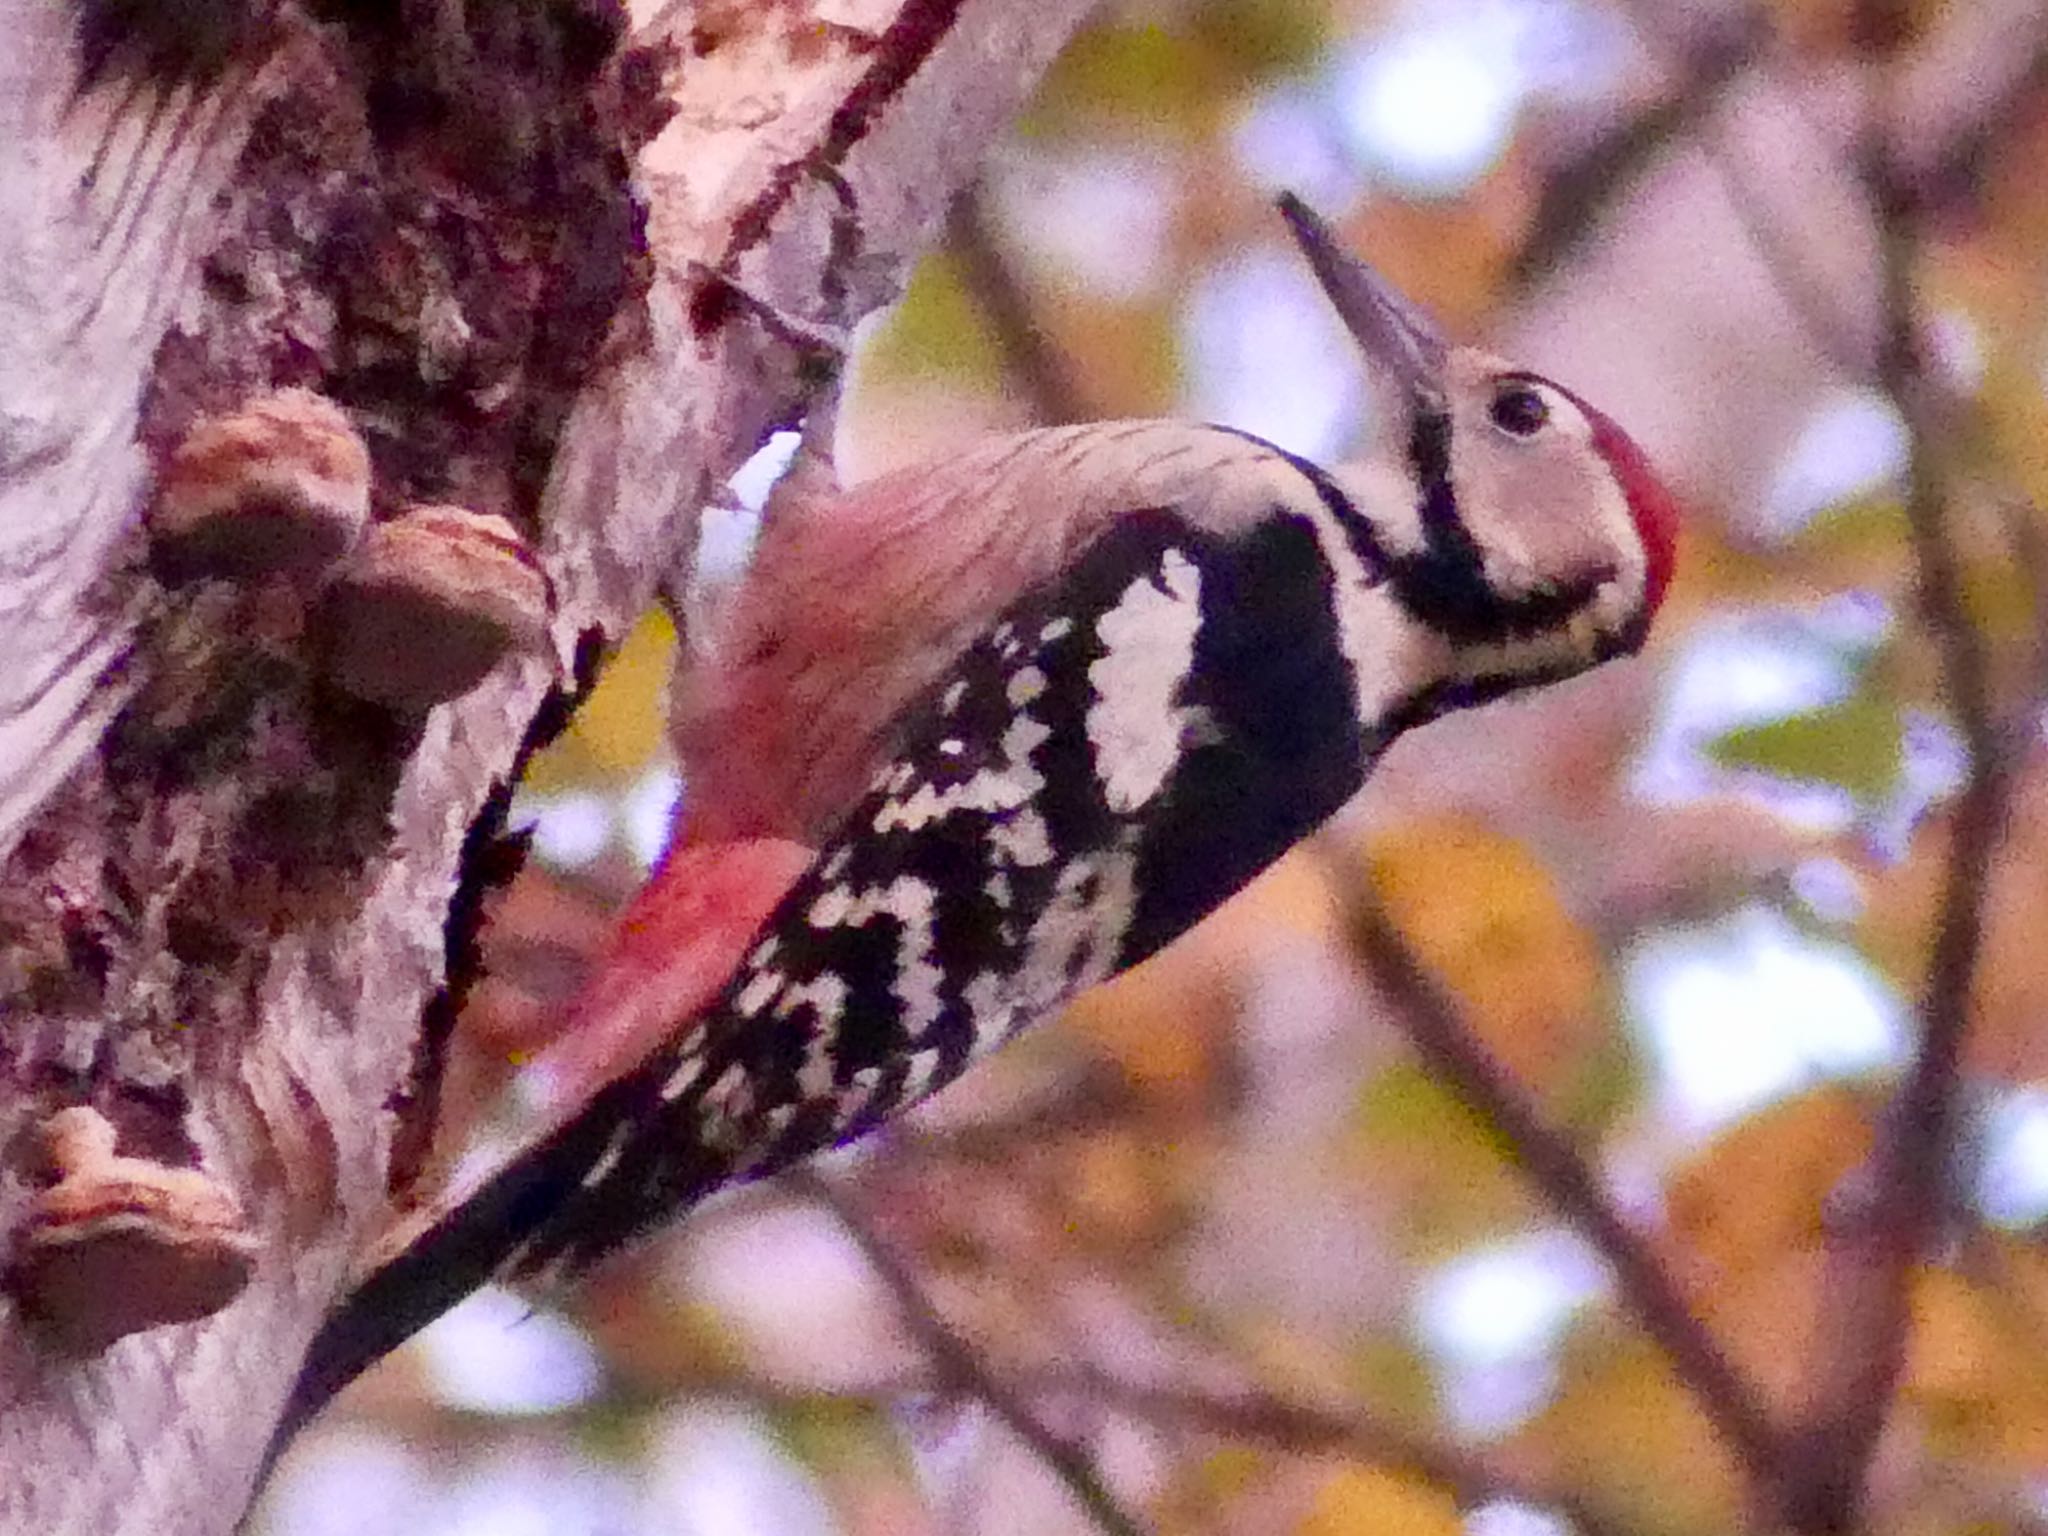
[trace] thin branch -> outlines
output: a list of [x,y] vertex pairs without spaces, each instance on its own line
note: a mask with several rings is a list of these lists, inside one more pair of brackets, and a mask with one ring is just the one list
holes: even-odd
[[1078,1445],[1052,1430],[1012,1386],[999,1378],[986,1359],[948,1323],[920,1279],[848,1199],[827,1180],[805,1169],[783,1175],[785,1184],[832,1212],[895,1302],[906,1325],[945,1386],[985,1403],[1017,1438],[1052,1470],[1100,1530],[1115,1536],[1149,1536],[1148,1528],[1117,1501],[1091,1457]]
[[1354,1409],[1333,1409],[1283,1398],[1264,1391],[1223,1394],[1175,1386],[1150,1387],[1086,1368],[1029,1378],[1028,1391],[1079,1395],[1151,1423],[1176,1425],[1301,1454],[1333,1454],[1417,1478],[1444,1490],[1464,1510],[1503,1500],[1551,1509],[1568,1518],[1582,1536],[1628,1536],[1628,1528],[1579,1496],[1510,1472],[1479,1452],[1453,1448],[1418,1437]]
[[1351,947],[1382,994],[1393,1004],[1396,1022],[1423,1062],[1493,1126],[1551,1207],[1585,1236],[1610,1268],[1625,1306],[1663,1351],[1725,1441],[1761,1486],[1773,1486],[1779,1474],[1780,1441],[1754,1386],[1730,1363],[1640,1236],[1625,1222],[1576,1148],[1541,1119],[1462,1019],[1456,1004],[1422,967],[1372,896],[1352,877],[1337,880]]
[[1034,317],[1032,302],[990,224],[980,188],[973,184],[956,199],[948,215],[946,244],[958,263],[962,281],[993,332],[1001,361],[1041,425],[1061,425],[1093,419],[1096,415],[1066,361],[1047,338]]
[[[1236,1381],[1226,1389],[1135,1383],[1092,1364],[1024,1368],[1007,1374],[1007,1383],[1020,1398],[1078,1398],[1157,1425],[1174,1425],[1302,1454],[1333,1454],[1430,1483],[1451,1496],[1464,1509],[1504,1499],[1552,1509],[1568,1517],[1583,1536],[1630,1536],[1626,1524],[1577,1493],[1505,1466],[1478,1450],[1448,1445],[1411,1432],[1354,1405],[1315,1404],[1279,1395],[1264,1387]],[[843,1222],[848,1220],[845,1197],[829,1186],[822,1194],[800,1177],[799,1193],[826,1203]],[[905,1382],[880,1389],[897,1395],[960,1388],[941,1371],[939,1382]],[[872,1260],[873,1232],[856,1213],[848,1230]],[[1243,1375],[1235,1361],[1217,1360],[1215,1369]]]
[[[1973,96],[1971,116],[1944,140],[1917,158],[1913,178],[1917,201],[1924,210],[1974,199],[1997,148],[2010,140],[2015,123],[2041,105],[2041,98],[2048,93],[2048,29],[2037,15],[2026,63],[2009,77],[2003,91]],[[1912,146],[1900,145],[1901,153],[1912,153]]]
[[[1887,148],[1891,57],[1872,60],[1879,79],[1859,159],[1877,222],[1882,253],[1885,332],[1879,358],[1879,377],[1910,428],[1907,516],[1917,569],[1919,615],[1938,649],[1943,690],[1968,753],[1968,773],[1952,814],[1943,894],[1928,973],[1918,1008],[1922,1036],[1914,1061],[1890,1106],[1885,1137],[1873,1159],[1870,1208],[1830,1248],[1834,1295],[1813,1357],[1820,1372],[1812,1426],[1785,1491],[1786,1520],[1802,1532],[1829,1533],[1852,1529],[1871,1457],[1887,1420],[1909,1330],[1911,1274],[1940,1233],[1951,1198],[1951,1152],[1960,1111],[1960,1059],[1982,943],[1991,867],[2003,830],[2010,775],[1993,702],[1987,649],[1964,604],[1960,560],[1946,523],[1944,491],[1936,461],[1938,398],[1923,376],[1917,340],[1918,309],[1913,281],[1919,246],[1915,207]],[[1864,0],[1860,31],[1872,41],[1891,37],[1895,0]]]
[[2004,501],[1999,508],[2000,525],[2011,555],[2012,566],[2025,582],[2032,621],[2025,675],[2035,681],[2034,690],[2021,708],[2015,709],[2005,723],[2005,763],[2015,780],[2023,774],[2025,761],[2040,738],[2042,711],[2048,707],[2048,696],[2039,691],[2048,681],[2048,530],[2042,527],[2042,508],[2022,496]]
[[[1867,379],[1874,373],[1870,347],[1835,303],[1828,288],[1770,213],[1745,155],[1732,140],[1721,120],[1720,107],[1738,72],[1760,63],[1770,28],[1759,13],[1746,16],[1746,47],[1729,58],[1712,94],[1703,98],[1700,109],[1685,116],[1683,126],[1697,128],[1698,146],[1720,182],[1729,205],[1791,315],[1819,353],[1852,378]],[[1623,8],[1643,44],[1678,69],[1688,64],[1668,25],[1645,0],[1624,0]]]
[[[1765,67],[1769,27],[1760,12],[1750,11],[1721,38],[1688,44],[1673,37],[1671,25],[1645,0],[1622,0],[1623,8],[1644,46],[1663,57],[1682,82],[1668,105],[1651,108],[1642,119],[1660,128],[1654,139],[1659,147],[1689,128],[1697,128],[1700,147],[1716,173],[1749,244],[1763,262],[1789,312],[1820,354],[1852,379],[1882,384],[1882,368],[1871,343],[1834,300],[1830,289],[1769,212],[1750,162],[1719,122],[1719,107],[1742,72]],[[1888,175],[1902,196],[1922,211],[1957,202],[1974,192],[2001,134],[2048,89],[2048,29],[2032,38],[2027,62],[1943,140],[1923,150],[1899,142],[1892,145],[1894,157],[1914,153],[1917,170],[1910,175],[1895,161]],[[1632,159],[1625,168],[1607,167],[1617,184],[1601,189],[1591,205],[1604,209],[1641,165]],[[1616,135],[1623,138],[1639,130],[1633,123]]]
[[1869,380],[1874,373],[1870,345],[1856,335],[1856,326],[1833,300],[1830,289],[1799,252],[1786,231],[1769,212],[1746,157],[1718,122],[1710,121],[1703,126],[1701,146],[1752,249],[1763,264],[1786,307],[1817,352],[1852,379]]
[[[1466,1510],[1505,1501],[1553,1511],[1569,1519],[1580,1536],[1635,1536],[1632,1526],[1573,1492],[1507,1466],[1481,1449],[1442,1446],[1357,1409],[1307,1403],[1262,1389],[1218,1390],[1179,1384],[1156,1385],[1133,1382],[1092,1365],[1033,1368],[1015,1374],[1010,1385],[1022,1398],[1081,1402],[1160,1428],[1257,1444],[1292,1455],[1338,1457],[1429,1483]],[[906,1400],[961,1391],[958,1381],[936,1374],[891,1375],[852,1389],[811,1389],[737,1372],[675,1382],[671,1388],[614,1386],[604,1397],[533,1416],[528,1424],[570,1436],[673,1403],[678,1392],[778,1414],[828,1407],[853,1407],[886,1414]],[[501,1414],[447,1405],[435,1414],[435,1433],[454,1443],[486,1443],[503,1432]],[[397,1432],[417,1433],[410,1409],[392,1409],[388,1415],[365,1414],[362,1421]]]
[[[1562,265],[1671,144],[1679,140],[1697,123],[1711,118],[1724,94],[1757,61],[1770,38],[1770,26],[1761,12],[1751,9],[1713,23],[1701,36],[1681,42],[1669,40],[1663,27],[1654,28],[1676,85],[1628,120],[1601,134],[1584,152],[1546,178],[1530,229],[1511,263],[1511,281],[1521,287]],[[1648,40],[1653,30],[1637,2],[1626,5],[1639,31]]]

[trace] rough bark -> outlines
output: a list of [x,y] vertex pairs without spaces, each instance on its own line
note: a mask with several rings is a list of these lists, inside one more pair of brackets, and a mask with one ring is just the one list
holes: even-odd
[[[693,543],[696,510],[771,429],[800,415],[817,370],[719,271],[780,313],[843,326],[890,297],[981,152],[1086,8],[1082,0],[711,0],[630,19],[609,0],[382,0],[376,4],[0,2],[0,546],[0,1267],[19,1277],[25,1224],[50,1183],[36,1131],[61,1109],[90,1104],[118,1132],[120,1155],[209,1179],[247,1231],[254,1277],[221,1311],[66,1352],[9,1286],[0,1296],[0,1532],[215,1533],[234,1526],[305,1343],[391,1215],[399,1152],[432,1109],[419,1072],[463,922],[496,859],[494,829],[523,746],[559,720],[575,683]],[[277,385],[313,389],[342,405],[370,448],[376,515],[447,502],[505,516],[536,549],[554,591],[549,654],[503,664],[475,691],[420,718],[348,698],[321,669],[322,595],[287,582],[163,584],[151,573],[148,526],[154,478],[194,424]]]

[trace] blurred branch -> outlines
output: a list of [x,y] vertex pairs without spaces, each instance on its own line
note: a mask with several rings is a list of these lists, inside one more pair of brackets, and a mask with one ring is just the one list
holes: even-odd
[[[2048,96],[2048,27],[2042,27],[2031,41],[2026,63],[2006,82],[2005,89],[1981,96],[1968,120],[1948,138],[1917,159],[1912,178],[1916,202],[1928,211],[1956,203],[1971,201],[1980,190],[1984,174],[2003,138],[2011,133],[2015,120]],[[1910,152],[1910,146],[1901,146],[1901,152]]]
[[[1614,204],[1622,200],[1662,151],[1698,123],[1710,119],[1723,92],[1756,61],[1770,37],[1769,23],[1759,11],[1745,10],[1685,44],[1663,48],[1677,85],[1632,117],[1599,136],[1588,149],[1546,179],[1528,235],[1510,263],[1510,281],[1525,287],[1563,263],[1589,235]],[[1647,41],[1665,29],[1649,25],[1638,0],[1626,4],[1639,32]]]
[[1771,213],[1747,159],[1719,124],[1709,123],[1703,127],[1702,147],[1748,242],[1765,267],[1780,298],[1814,348],[1845,375],[1856,380],[1869,380],[1874,372],[1870,344],[1856,334],[1857,326],[1835,303],[1827,287]]
[[1334,861],[1349,943],[1374,985],[1393,1006],[1397,1025],[1424,1063],[1493,1126],[1551,1207],[1580,1231],[1606,1261],[1628,1310],[1666,1355],[1726,1442],[1760,1485],[1776,1484],[1780,1457],[1779,1438],[1752,1384],[1729,1362],[1638,1233],[1625,1222],[1582,1157],[1568,1140],[1542,1121],[1462,1019],[1456,1004],[1422,966],[1358,877]]
[[1964,602],[1959,559],[1945,523],[1945,499],[1934,455],[1943,432],[1943,402],[1921,367],[1914,279],[1920,214],[1936,199],[1977,178],[2008,115],[2048,85],[2048,46],[2041,45],[1998,102],[1981,113],[1910,182],[1899,162],[1889,104],[1895,52],[1913,33],[1898,0],[1860,0],[1856,32],[1882,82],[1859,142],[1856,169],[1876,218],[1881,267],[1882,332],[1873,350],[1856,341],[1827,292],[1769,214],[1745,162],[1708,122],[1703,144],[1750,239],[1794,315],[1824,355],[1855,377],[1873,379],[1894,401],[1909,430],[1907,509],[1918,579],[1918,610],[1939,651],[1943,688],[1968,754],[1969,770],[1950,819],[1950,845],[1932,957],[1918,1009],[1922,1041],[1888,1116],[1886,1136],[1863,1183],[1863,1206],[1830,1237],[1830,1304],[1815,1343],[1808,1424],[1785,1459],[1776,1495],[1781,1517],[1794,1530],[1826,1536],[1855,1529],[1870,1463],[1887,1418],[1906,1349],[1913,1270],[1937,1238],[1950,1202],[1951,1151],[1959,1109],[1959,1064],[1983,930],[1989,874],[2004,820],[2010,777],[2007,747],[1992,702],[1988,657]]
[[1050,344],[1035,319],[1031,302],[989,222],[981,188],[970,184],[953,203],[947,221],[947,246],[957,261],[963,283],[993,332],[1001,360],[1041,425],[1063,425],[1095,418],[1079,385],[1058,350]]
[[[1528,237],[1513,264],[1514,281],[1526,284],[1562,261],[1667,146],[1694,130],[1750,243],[1765,264],[1795,321],[1820,353],[1854,380],[1883,383],[1873,346],[1834,301],[1827,286],[1770,215],[1748,160],[1717,122],[1717,109],[1726,92],[1746,71],[1764,64],[1773,27],[1763,10],[1747,9],[1703,36],[1681,39],[1672,35],[1681,14],[1643,0],[1621,0],[1643,45],[1662,57],[1678,82],[1672,91],[1598,140],[1590,150],[1549,178]],[[1968,200],[1979,190],[1985,169],[2017,115],[2048,93],[2048,28],[2029,39],[2027,61],[1946,136],[1922,151],[1901,142],[1891,145],[1894,157],[1913,156],[1910,177],[1896,159],[1890,175],[1900,194],[1924,211]],[[1893,36],[1904,37],[1906,21],[1886,18]]]
[[[1092,1366],[1062,1366],[1019,1372],[1010,1383],[1020,1396],[1038,1399],[1076,1399],[1152,1425],[1258,1444],[1289,1454],[1335,1456],[1413,1478],[1443,1490],[1462,1510],[1504,1500],[1550,1510],[1569,1519],[1580,1536],[1633,1536],[1630,1526],[1576,1494],[1504,1465],[1481,1449],[1449,1447],[1414,1435],[1358,1409],[1310,1404],[1262,1389],[1221,1391],[1182,1384],[1156,1385],[1133,1382]],[[767,1383],[737,1382],[708,1388],[776,1408],[824,1401],[895,1405],[901,1398],[952,1389],[946,1381],[915,1379],[879,1384],[869,1391],[794,1393]]]
[[1829,1243],[1832,1299],[1816,1342],[1814,1407],[1800,1455],[1789,1460],[1783,1507],[1788,1524],[1801,1531],[1832,1534],[1853,1528],[1869,1465],[1889,1412],[1909,1332],[1912,1272],[1938,1237],[1951,1199],[1951,1154],[1960,1105],[1960,1060],[1982,940],[1991,866],[2002,832],[2009,785],[2008,764],[1992,698],[1988,655],[1965,602],[1959,556],[1947,526],[1944,489],[1935,457],[1943,426],[1942,400],[1921,367],[1914,274],[1919,252],[1917,208],[1888,147],[1895,41],[1906,34],[1898,0],[1861,0],[1858,30],[1870,52],[1875,88],[1859,155],[1860,171],[1877,220],[1882,255],[1884,330],[1877,372],[1909,428],[1908,517],[1918,579],[1918,611],[1939,652],[1942,687],[1968,755],[1968,774],[1953,808],[1943,891],[1928,973],[1918,1007],[1922,1040],[1889,1111],[1885,1136],[1871,1163],[1864,1206]]
[[894,1301],[909,1332],[926,1354],[944,1389],[963,1393],[987,1405],[1012,1433],[1051,1469],[1099,1529],[1113,1536],[1148,1536],[1148,1528],[1119,1504],[1092,1459],[1082,1448],[1050,1428],[1013,1387],[999,1378],[987,1360],[948,1323],[917,1275],[877,1233],[861,1211],[828,1180],[806,1169],[784,1174],[786,1185],[828,1210],[843,1227]]
[[1030,1379],[1029,1391],[1060,1395],[1077,1394],[1156,1425],[1176,1425],[1301,1454],[1334,1454],[1416,1478],[1443,1489],[1464,1509],[1504,1500],[1550,1509],[1568,1518],[1581,1536],[1628,1536],[1627,1527],[1573,1495],[1507,1470],[1477,1450],[1456,1449],[1422,1439],[1357,1410],[1328,1408],[1283,1398],[1264,1391],[1217,1393],[1177,1386],[1155,1387],[1126,1381],[1091,1368],[1048,1373]]
[[[2028,675],[2048,685],[2048,529],[2043,529],[2041,509],[2023,497],[2003,503],[1999,509],[2001,527],[2012,554],[2013,565],[2025,580],[2033,623]],[[2011,733],[2008,763],[2017,774],[2022,754],[2030,750],[2034,719],[2048,702],[2039,692],[2027,702]]]
[[[1503,1500],[1552,1511],[1570,1520],[1578,1536],[1635,1536],[1632,1526],[1569,1491],[1508,1465],[1482,1449],[1445,1446],[1414,1435],[1356,1408],[1310,1404],[1264,1390],[1219,1390],[1183,1384],[1155,1385],[1134,1382],[1092,1366],[1055,1366],[1018,1372],[1010,1383],[1020,1398],[1081,1401],[1156,1427],[1232,1439],[1295,1455],[1335,1456],[1431,1484],[1467,1510]],[[653,1413],[685,1395],[721,1400],[776,1414],[845,1406],[892,1413],[907,1399],[960,1391],[958,1382],[939,1376],[891,1376],[853,1388],[805,1388],[740,1371],[634,1388],[616,1385],[602,1398],[524,1417],[523,1422],[578,1436],[617,1423],[620,1414]],[[430,1435],[456,1445],[490,1446],[503,1435],[504,1415],[490,1410],[438,1404],[428,1422],[413,1407],[355,1417],[383,1432],[416,1441]]]
[[1041,1144],[1049,1138],[1090,1132],[1127,1123],[1138,1111],[1142,1101],[1121,1069],[1105,1061],[1091,1060],[1063,1072],[1047,1084],[983,1118],[929,1124],[898,1122],[892,1131],[891,1160],[913,1178],[976,1166],[1011,1166],[1020,1147]]
[[[1720,181],[1730,207],[1797,324],[1820,354],[1852,378],[1868,379],[1874,370],[1871,349],[1833,300],[1827,288],[1772,215],[1745,155],[1732,141],[1716,115],[1722,89],[1761,58],[1771,27],[1760,11],[1745,12],[1741,33],[1742,51],[1729,55],[1726,73],[1714,81],[1715,89],[1701,99],[1700,108],[1673,126],[1697,127],[1701,152]],[[1684,72],[1699,51],[1696,44],[1689,54],[1670,34],[1670,21],[1645,0],[1624,0],[1623,6],[1643,44]]]

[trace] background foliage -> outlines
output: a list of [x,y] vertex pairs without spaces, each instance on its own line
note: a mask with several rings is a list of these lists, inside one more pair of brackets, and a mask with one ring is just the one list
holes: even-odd
[[[1401,745],[1353,812],[1157,962],[1093,996],[867,1149],[716,1206],[567,1295],[479,1298],[360,1386],[296,1454],[264,1514],[269,1532],[1267,1533],[1330,1536],[1867,1529],[1916,1536],[2048,1529],[2048,780],[2040,741],[2048,623],[2048,394],[2044,394],[2048,21],[2032,3],[1814,0],[1123,0],[1080,37],[898,308],[862,340],[840,436],[849,478],[1029,422],[1144,413],[1222,418],[1318,456],[1366,451],[1380,425],[1367,383],[1271,216],[1270,194],[1294,186],[1449,327],[1558,376],[1624,420],[1689,503],[1681,574],[1650,653],[1535,699],[1438,725]],[[672,634],[651,618],[527,794],[543,859],[501,907],[450,1085],[483,1157],[520,1129],[517,1063],[544,1043],[661,835],[675,790],[659,729]]]

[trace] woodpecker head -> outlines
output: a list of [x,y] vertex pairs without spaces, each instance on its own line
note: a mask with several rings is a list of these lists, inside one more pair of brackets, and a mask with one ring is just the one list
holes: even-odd
[[1290,194],[1279,205],[1328,297],[1364,351],[1400,388],[1408,417],[1407,466],[1413,481],[1412,513],[1380,531],[1396,590],[1416,617],[1441,633],[1465,657],[1465,676],[1483,688],[1566,672],[1640,646],[1672,574],[1677,506],[1635,443],[1611,419],[1560,385],[1480,350],[1451,345],[1434,324],[1361,262],[1341,249],[1325,222]]

